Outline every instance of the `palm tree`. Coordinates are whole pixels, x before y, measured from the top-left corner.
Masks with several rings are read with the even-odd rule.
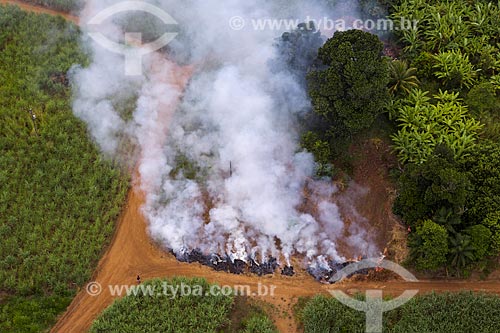
[[[436,213],[433,219],[435,222],[445,227],[450,234],[456,234],[455,226],[457,226],[461,224],[461,220],[459,215],[455,213],[453,209],[448,207],[441,207]]]
[[[458,273],[461,268],[465,268],[468,264],[474,260],[474,249],[471,244],[471,240],[470,236],[457,233],[455,236],[450,238],[450,245],[451,265],[455,267]]]
[[[408,64],[404,61],[399,60],[395,60],[389,63],[390,78],[389,90],[393,95],[397,95],[404,94],[408,95],[413,88],[417,88],[420,83],[416,75],[416,68],[408,68]]]

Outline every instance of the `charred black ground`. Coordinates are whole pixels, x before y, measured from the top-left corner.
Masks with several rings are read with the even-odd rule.
[[[258,262],[252,258],[247,258],[247,260],[233,259],[228,255],[210,254],[206,255],[198,249],[176,253],[172,252],[180,262],[195,263],[210,267],[216,271],[220,271],[238,275],[248,273],[254,274],[260,276],[274,274],[281,267],[281,275],[288,276],[295,276],[294,266],[281,266],[276,258],[270,256],[263,262]],[[307,272],[319,282],[332,284],[338,282],[338,279],[335,279],[335,275],[340,271],[355,261],[337,262],[332,260],[323,265],[317,265],[307,267]],[[364,269],[344,277],[351,277],[355,275],[366,275],[376,268]]]
[[[222,255],[214,254],[204,255],[198,248],[193,250],[180,253],[173,253],[180,262],[192,263],[196,262],[202,265],[210,267],[217,271],[221,271],[236,274],[252,273],[260,276],[264,275],[273,274],[280,266],[276,258],[270,256],[265,262],[259,263],[253,259],[249,258],[245,261],[238,259],[231,259],[229,255]],[[287,274],[283,275],[290,275],[290,272],[293,272],[293,267],[285,266]]]

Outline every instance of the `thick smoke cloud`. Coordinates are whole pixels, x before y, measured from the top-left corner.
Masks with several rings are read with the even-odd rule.
[[[196,248],[209,253],[227,253],[234,258],[245,259],[249,254],[262,260],[270,254],[288,261],[295,254],[300,254],[312,261],[321,256],[342,260],[335,242],[344,235],[345,227],[336,204],[332,200],[337,189],[329,182],[312,180],[315,168],[313,157],[299,148],[300,129],[296,119],[310,108],[304,84],[294,71],[283,66],[273,67],[280,55],[275,43],[284,31],[231,30],[228,23],[233,15],[248,18],[287,18],[320,17],[335,14],[317,4],[295,1],[234,1],[204,0],[166,1],[153,2],[173,16],[180,23],[180,37],[169,46],[170,61],[165,53],[157,53],[144,57],[144,75],[136,77],[124,76],[124,59],[87,39],[83,42],[91,48],[92,62],[89,67],[73,69],[74,113],[88,124],[91,135],[107,155],[116,157],[132,146],[138,147],[135,159],[141,188],[147,196],[143,211],[149,222],[151,236],[178,253]],[[352,221],[349,229],[351,242],[359,245],[360,254],[372,254],[367,235]],[[109,38],[123,39],[123,18],[106,23],[103,28]],[[97,1],[87,1],[83,21],[117,1]],[[175,63],[192,64],[181,67]]]

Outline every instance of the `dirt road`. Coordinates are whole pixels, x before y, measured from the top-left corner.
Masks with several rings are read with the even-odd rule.
[[[146,230],[146,222],[140,212],[140,208],[143,199],[142,194],[137,191],[132,190],[128,197],[128,202],[118,225],[112,244],[101,260],[92,280],[98,282],[103,288],[103,292],[98,296],[90,296],[85,289],[81,290],[51,332],[85,332],[99,313],[112,303],[114,298],[108,290],[108,285],[133,285],[138,274],[145,280],[157,277],[171,277],[175,276],[198,277],[204,277],[210,282],[228,286],[243,285],[249,285],[253,291],[257,291],[260,284],[268,286],[275,286],[275,296],[263,296],[262,300],[272,303],[278,308],[288,311],[299,296],[311,296],[334,289],[340,289],[350,294],[370,289],[381,289],[388,294],[396,296],[409,289],[418,289],[422,293],[427,293],[433,291],[456,291],[467,290],[491,292],[500,294],[500,281],[496,280],[480,282],[446,281],[422,281],[418,283],[408,283],[400,281],[380,282],[352,282],[333,285],[325,285],[318,283],[305,272],[300,270],[295,277],[284,277],[278,274],[272,277],[240,276],[217,272],[197,264],[190,264],[180,263],[171,255],[160,250],[151,240]],[[287,317],[275,316],[275,320],[281,332],[295,332],[294,322]]]
[[[79,18],[76,16],[63,12],[61,12],[49,9],[44,7],[27,4],[21,1],[15,0],[0,0],[0,5],[5,4],[16,5],[20,7],[21,9],[32,12],[52,15],[55,16],[61,16],[65,18],[67,20],[72,22],[76,24],[79,24]]]

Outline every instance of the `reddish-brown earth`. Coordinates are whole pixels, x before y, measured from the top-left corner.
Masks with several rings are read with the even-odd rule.
[[[246,275],[234,275],[217,272],[198,264],[179,263],[173,256],[164,252],[153,243],[147,232],[146,222],[139,210],[144,196],[136,190],[131,190],[125,209],[120,219],[112,244],[101,260],[92,279],[103,286],[103,292],[98,296],[90,296],[83,287],[51,332],[85,332],[99,313],[112,303],[114,298],[109,292],[107,285],[133,285],[138,274],[145,280],[157,277],[185,276],[190,277],[204,277],[210,282],[228,286],[249,285],[253,292],[257,290],[259,283],[275,286],[275,295],[262,297],[263,301],[270,302],[277,310],[274,319],[281,332],[296,332],[296,327],[293,319],[283,315],[284,311],[290,313],[292,306],[298,297],[315,295],[333,289],[340,289],[350,294],[369,289],[381,289],[388,294],[396,296],[408,289],[419,289],[421,293],[436,291],[453,291],[468,290],[492,292],[500,294],[500,284],[498,280],[480,281],[423,281],[416,283],[409,283],[401,281],[366,282],[362,281],[345,282],[333,285],[325,285],[318,283],[303,270],[299,270],[295,277],[284,277],[278,274],[267,277],[261,277]]]
[[[32,12],[39,13],[47,14],[57,16],[62,16],[67,20],[79,25],[79,17],[75,16],[68,13],[57,11],[44,7],[27,4],[21,1],[15,0],[0,0],[0,4],[18,5],[21,9]]]
[[[322,293],[327,294],[328,290],[340,289],[349,294],[370,289],[382,289],[385,293],[396,296],[408,289],[418,289],[421,293],[468,290],[492,292],[500,294],[500,280],[474,281],[444,280],[429,280],[416,283],[409,283],[393,279],[386,281],[383,274],[367,279],[348,281],[333,285],[326,285],[318,283],[303,270],[298,269],[295,277],[284,277],[277,273],[273,276],[263,277],[248,275],[234,275],[217,272],[198,264],[179,263],[172,255],[164,252],[153,243],[147,232],[147,223],[140,212],[143,196],[138,190],[131,190],[126,207],[119,221],[113,242],[100,262],[92,280],[100,283],[105,289],[99,296],[91,297],[84,289],[79,293],[51,332],[82,332],[88,329],[93,321],[114,299],[107,290],[107,285],[131,285],[135,283],[135,278],[139,273],[143,280],[158,277],[184,276],[189,277],[204,277],[210,282],[228,286],[249,285],[253,292],[257,290],[259,283],[275,286],[275,295],[259,297],[263,301],[273,304],[274,311],[270,311],[280,332],[296,332],[297,328],[292,315],[292,307],[299,297],[310,296]],[[399,222],[391,215],[390,206],[393,191],[388,180],[385,155],[387,146],[370,140],[359,145],[355,152],[361,154],[355,163],[353,180],[367,188],[368,192],[354,200],[354,205],[373,222],[368,226],[375,235],[382,233],[391,234],[391,230]],[[390,241],[390,236],[381,234],[379,244]]]

